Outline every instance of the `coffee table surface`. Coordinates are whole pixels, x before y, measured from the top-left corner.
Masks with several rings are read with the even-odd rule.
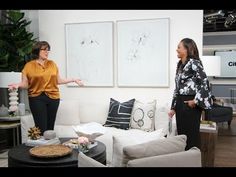
[[[15,147],[9,150],[8,155],[8,166],[11,167],[78,167],[78,152],[77,150],[73,150],[71,154],[62,157],[50,158],[43,158],[35,157],[30,155],[29,151],[32,147],[22,144],[20,145]],[[98,141],[98,145],[90,149],[90,151],[84,154],[102,163],[106,163],[106,148],[104,144]],[[63,142],[69,139],[70,138],[63,138],[62,137],[61,142]]]

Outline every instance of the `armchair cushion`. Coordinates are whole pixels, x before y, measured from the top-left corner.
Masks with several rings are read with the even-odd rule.
[[[127,167],[200,167],[202,166],[201,161],[201,154],[200,150],[196,147],[193,147],[187,151],[183,151],[174,153],[167,154],[156,156],[142,158],[138,159],[130,160],[127,165]]]
[[[153,140],[159,139],[160,138],[164,138],[163,135],[162,129],[157,130],[152,132],[147,132],[137,129],[129,129],[131,130],[127,130],[127,133],[113,135],[113,151],[112,162],[112,166],[119,167],[123,167],[127,165],[127,161],[124,159],[123,148],[123,147],[127,146],[132,145],[143,143]]]
[[[135,145],[127,146],[123,148],[124,157],[124,161],[127,163],[130,160],[137,159],[145,157],[149,157],[178,152],[184,151],[185,150],[186,142],[187,138],[186,135],[179,135],[177,136],[172,136],[167,138],[159,139],[154,140],[150,141],[140,144]]]

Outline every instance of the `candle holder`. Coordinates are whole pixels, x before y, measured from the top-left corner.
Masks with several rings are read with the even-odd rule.
[[[9,109],[9,114],[14,116],[17,115],[18,109],[18,89],[13,89],[9,90],[9,106],[10,104]]]

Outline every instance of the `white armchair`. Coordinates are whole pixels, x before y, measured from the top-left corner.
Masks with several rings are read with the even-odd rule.
[[[125,167],[202,167],[201,158],[201,154],[200,150],[196,147],[194,147],[186,151],[184,150],[186,145],[186,135],[180,135],[178,136],[170,137],[163,139],[155,140],[140,144],[135,145],[127,146],[123,148],[124,155],[123,159],[123,163],[126,164]],[[78,167],[107,167],[103,165],[87,156],[79,152],[78,159]]]

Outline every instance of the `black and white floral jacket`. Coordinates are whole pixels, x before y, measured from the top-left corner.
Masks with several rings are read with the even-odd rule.
[[[207,78],[206,74],[200,61],[201,60],[189,59],[183,68],[176,74],[175,81],[176,86],[174,91],[171,108],[175,110],[176,105],[176,101],[177,95],[195,95],[194,101],[195,100],[197,105],[203,109],[211,109],[211,94],[209,86],[209,82]]]

